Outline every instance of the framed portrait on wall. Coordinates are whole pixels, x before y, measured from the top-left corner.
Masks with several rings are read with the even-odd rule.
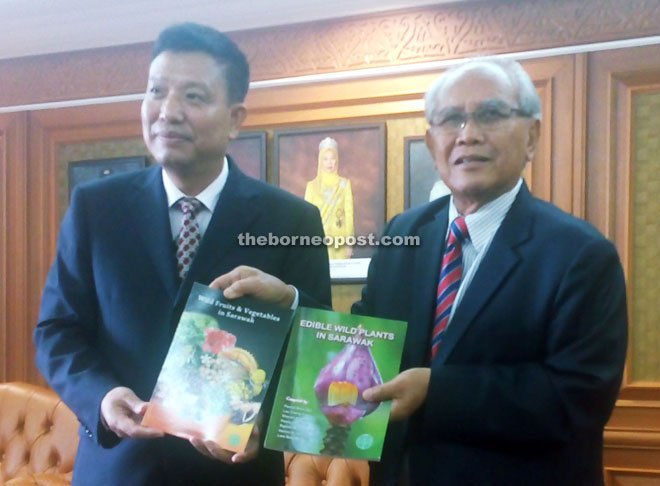
[[[408,209],[425,203],[443,196],[449,194],[450,190],[444,183],[435,169],[435,165],[432,157],[425,143],[424,136],[411,136],[404,139],[404,207]]]
[[[227,153],[242,171],[249,176],[261,180],[266,180],[266,132],[248,132],[242,133],[235,139],[229,142],[227,149]]]
[[[147,156],[132,156],[127,157],[74,161],[69,163],[67,167],[68,173],[69,199],[74,188],[79,184],[112,175],[144,168],[147,164]]]
[[[385,222],[385,124],[373,124],[353,126],[312,128],[274,132],[275,176],[280,187],[305,199],[319,208],[328,245],[332,281],[358,281],[366,279],[369,262],[375,248],[373,243],[381,235]]]

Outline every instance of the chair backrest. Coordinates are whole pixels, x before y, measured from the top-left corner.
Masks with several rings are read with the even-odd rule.
[[[17,476],[26,476],[45,473],[52,474],[72,473],[79,438],[78,433],[78,420],[53,391],[36,385],[15,382],[0,384],[0,484]]]
[[[352,460],[310,455],[285,453],[285,470],[287,486],[369,486],[369,468],[368,461]]]
[[[79,439],[77,419],[53,391],[44,387],[23,383],[0,383],[0,485],[16,477],[32,477],[46,474],[55,476],[65,484],[70,480]],[[299,454],[284,453],[287,486],[369,486],[369,467],[367,462]]]

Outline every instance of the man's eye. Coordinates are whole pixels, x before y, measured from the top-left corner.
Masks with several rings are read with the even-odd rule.
[[[486,124],[491,124],[499,122],[505,120],[509,116],[506,114],[499,110],[493,109],[487,109],[475,112],[475,118],[478,122]]]
[[[466,119],[465,114],[458,113],[454,113],[446,116],[441,119],[439,123],[440,126],[455,127],[461,126]]]
[[[186,93],[186,98],[191,101],[195,102],[199,102],[203,101],[204,97],[199,93],[190,92],[192,93]]]
[[[160,87],[156,86],[151,86],[148,91],[150,95],[156,96],[162,93],[163,91]]]

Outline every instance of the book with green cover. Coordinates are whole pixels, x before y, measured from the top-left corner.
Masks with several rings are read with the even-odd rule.
[[[213,440],[226,450],[240,452],[245,449],[290,327],[293,311],[288,309],[247,298],[226,300],[221,292],[195,282],[180,319],[142,423],[170,434],[189,439],[193,437],[206,440]]]
[[[365,389],[393,379],[399,371],[407,324],[401,321],[388,320],[300,307],[295,317],[264,445],[269,449],[359,459],[380,460],[392,402],[370,403],[362,400],[362,393]]]

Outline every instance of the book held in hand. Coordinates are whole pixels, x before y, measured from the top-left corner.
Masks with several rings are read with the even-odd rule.
[[[390,380],[398,374],[407,326],[406,322],[366,317],[308,308],[299,308],[295,317],[264,445],[269,449],[359,459],[380,460],[392,402],[367,402],[362,399],[362,392],[368,388]]]
[[[186,439],[195,438],[215,441],[224,449],[240,453],[245,449],[289,329],[293,311],[247,298],[225,299],[221,292],[195,282],[180,319],[171,345],[160,373],[142,424]]]

